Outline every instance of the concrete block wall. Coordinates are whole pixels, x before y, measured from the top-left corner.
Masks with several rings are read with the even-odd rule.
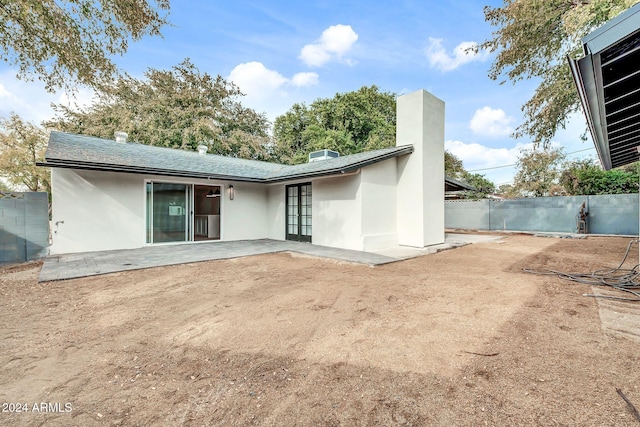
[[[637,235],[639,230],[639,194],[620,194],[611,195],[552,197],[530,198],[499,200],[453,200],[445,202],[445,228],[546,232],[576,232],[576,217],[583,202],[589,211],[588,224],[589,234]]]
[[[590,196],[588,201],[588,205],[590,213],[589,218],[589,229],[590,233],[599,234],[609,234],[632,235],[638,234],[639,224],[639,194],[618,194],[614,195]]]
[[[484,199],[482,200],[451,200],[445,201],[445,228],[451,228],[485,230],[491,230],[490,213],[490,200]]]
[[[14,192],[0,192],[0,264],[17,263],[39,259],[48,255],[49,241],[49,228],[48,197],[47,193],[37,192],[18,193]]]
[[[512,230],[546,232],[572,232],[576,230],[576,217],[583,202],[587,202],[587,196],[575,197],[553,197],[531,198],[491,201],[491,230]]]

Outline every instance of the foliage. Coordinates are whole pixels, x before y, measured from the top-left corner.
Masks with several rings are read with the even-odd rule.
[[[219,76],[213,77],[206,73],[202,73],[187,59],[170,70],[147,69],[145,81],[136,79],[126,74],[118,79],[114,84],[101,86],[97,99],[92,106],[78,110],[62,105],[54,105],[55,110],[61,115],[46,124],[61,131],[90,135],[112,139],[115,131],[127,131],[130,140],[144,144],[191,150],[196,150],[199,143],[210,146],[209,151],[217,154],[262,160],[269,159],[268,144],[269,123],[265,116],[241,105],[237,98],[242,95],[238,87]]]
[[[449,151],[445,150],[445,176],[463,181],[475,188],[475,191],[466,191],[463,193],[463,197],[469,199],[479,199],[487,197],[495,192],[495,184],[491,181],[487,179],[484,175],[476,173],[471,173],[465,170],[462,160]]]
[[[318,99],[308,106],[304,104],[294,104],[289,111],[275,119],[273,135],[276,155],[284,162],[294,164],[306,162],[309,152],[322,149],[333,149],[345,155],[387,147],[395,146],[396,118],[396,94],[381,91],[374,85],[369,87],[365,86],[356,91],[336,94],[332,99]]]
[[[485,176],[481,174],[475,173],[470,173],[465,170],[462,176],[462,180],[474,187],[476,191],[465,192],[465,198],[474,199],[479,199],[487,197],[488,195],[492,195],[495,191],[495,184],[489,180],[485,178]]]
[[[20,190],[25,188],[30,191],[45,191],[50,193],[50,172],[48,168],[36,166],[35,162],[44,160],[48,137],[47,132],[41,128],[31,123],[23,121],[18,115],[12,114],[8,119],[0,118],[0,174],[10,185],[13,189]]]
[[[506,198],[508,198],[512,197],[515,192],[513,188],[513,184],[502,184],[497,188],[496,192],[497,194]]]
[[[126,53],[130,41],[137,41],[147,35],[161,35],[160,28],[168,22],[161,13],[169,10],[169,0],[102,0],[98,2],[85,0],[58,1],[54,0],[0,0],[0,58],[10,65],[18,67],[18,76],[30,80],[37,76],[45,83],[47,90],[53,91],[57,88],[72,89],[74,82],[95,87],[97,83],[110,79],[117,71],[109,56]]]
[[[579,100],[566,60],[567,55],[575,58],[581,54],[581,38],[597,27],[631,6],[639,0],[594,0],[586,1],[564,0],[505,0],[501,7],[486,6],[484,10],[486,20],[497,29],[491,38],[478,47],[497,54],[488,75],[494,80],[503,76],[515,83],[524,79],[537,78],[540,82],[533,97],[523,105],[525,120],[516,130],[515,137],[528,135],[546,148],[557,130],[565,127],[567,117],[578,108]]]
[[[567,162],[564,166],[560,181],[568,194],[575,195],[623,194],[634,193],[638,193],[638,182],[639,180],[637,163],[625,169],[613,169],[606,172],[592,160],[584,160],[580,161]]]
[[[446,149],[444,152],[444,162],[445,174],[450,177],[456,179],[462,179],[464,174],[467,173],[463,166],[462,160]]]
[[[561,163],[564,158],[564,154],[561,148],[550,148],[546,150],[528,149],[521,150],[516,164],[517,172],[515,176],[511,194],[508,196],[521,197],[533,196],[538,197],[544,196],[557,195],[553,189],[557,187],[559,180]]]

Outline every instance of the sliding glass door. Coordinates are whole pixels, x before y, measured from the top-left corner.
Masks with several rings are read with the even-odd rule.
[[[148,182],[146,186],[147,224],[146,243],[184,242],[191,240],[191,185],[183,184],[155,182]]]
[[[218,186],[157,182],[146,182],[146,244],[214,240],[220,240],[221,235],[220,228],[222,187]]]

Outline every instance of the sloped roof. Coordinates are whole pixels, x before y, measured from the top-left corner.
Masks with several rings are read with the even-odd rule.
[[[112,140],[88,136],[57,132],[51,132],[45,160],[40,166],[149,174],[158,175],[269,183],[346,173],[377,162],[412,153],[414,147],[410,145],[382,149],[297,165],[288,165],[209,154],[201,155],[195,152],[183,150],[151,146],[137,143],[118,143]]]
[[[445,177],[445,192],[471,191],[475,191],[475,187],[474,187],[467,183],[461,180],[457,180],[449,177]]]
[[[204,155],[191,151],[152,146],[132,142],[118,143],[112,140],[88,136],[52,131],[44,161],[40,166],[146,174],[250,182],[273,183],[347,173],[384,160],[413,153],[413,145],[387,148],[308,163],[296,165],[288,165],[209,154]],[[468,184],[445,176],[445,191],[475,190]]]
[[[607,170],[640,160],[637,148],[640,143],[640,2],[609,21],[582,39],[584,56],[577,60],[569,58],[569,62],[592,137],[603,167]]]

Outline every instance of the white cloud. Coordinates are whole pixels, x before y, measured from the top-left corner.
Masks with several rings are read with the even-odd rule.
[[[299,57],[306,65],[318,67],[321,66],[330,61],[331,56],[322,46],[316,45],[305,45],[302,49]]]
[[[230,73],[228,79],[237,85],[245,95],[241,100],[244,105],[260,112],[265,112],[270,120],[274,120],[276,116],[282,114],[291,104],[288,95],[287,88],[301,88],[319,84],[319,75],[312,72],[303,72],[295,74],[289,79],[277,71],[269,69],[262,63],[254,61],[237,65]]]
[[[253,98],[262,99],[271,97],[275,95],[286,96],[285,86],[305,87],[319,84],[319,77],[317,73],[309,72],[296,73],[291,79],[285,77],[277,71],[268,69],[263,63],[254,61],[237,65],[231,72],[228,79],[236,84],[245,93],[247,98]]]
[[[451,71],[467,63],[475,61],[485,61],[488,57],[488,52],[484,51],[475,52],[473,48],[477,47],[477,42],[463,42],[457,45],[453,50],[451,54],[447,53],[442,44],[443,40],[430,37],[428,46],[425,52],[428,60],[431,67],[436,68],[444,72]]]
[[[249,97],[255,97],[260,98],[272,95],[282,87],[288,80],[277,71],[267,69],[261,62],[248,62],[236,66],[231,72],[228,79],[232,81]]]
[[[513,131],[511,124],[514,120],[514,118],[507,115],[503,109],[493,109],[488,106],[483,107],[483,108],[476,110],[469,124],[471,130],[475,133],[482,135],[493,137],[502,137],[510,135]]]
[[[93,103],[95,95],[96,95],[94,91],[89,89],[79,89],[76,94],[71,95],[65,92],[59,95],[56,103],[64,105],[70,108],[79,109],[89,107]]]
[[[533,144],[523,144],[519,143],[513,147],[509,148],[495,148],[489,147],[476,143],[465,143],[461,141],[453,140],[449,140],[445,142],[445,149],[452,153],[462,161],[465,169],[474,173],[484,174],[486,178],[498,185],[512,182],[514,176],[516,171],[514,166],[522,149],[529,149],[533,148]]]
[[[291,80],[291,84],[297,87],[304,87],[317,85],[319,82],[319,77],[317,73],[311,72],[302,72],[294,75]]]
[[[470,170],[515,164],[521,149],[525,146],[519,144],[511,148],[492,148],[476,143],[466,143],[454,140],[449,140],[445,142],[445,149],[449,151],[464,162],[465,169]]]
[[[349,52],[354,44],[358,39],[358,34],[354,31],[350,25],[345,25],[340,24],[331,26],[324,30],[320,38],[316,43],[305,45],[301,50],[299,57],[307,66],[319,67],[334,59],[341,60],[345,54]],[[351,63],[349,60],[345,62]]]
[[[0,99],[11,100],[9,101],[14,101],[18,98],[17,97],[5,88],[3,84],[0,83]]]
[[[39,80],[31,81],[20,80],[15,77],[16,73],[13,70],[10,69],[0,72],[0,116],[7,117],[12,113],[15,113],[25,120],[38,124],[44,121],[52,119],[55,115],[50,103],[61,104],[72,107],[77,106],[85,106],[90,104],[94,93],[93,91],[85,88],[78,88],[75,97],[63,92],[57,93],[50,93],[45,90],[44,85]]]

